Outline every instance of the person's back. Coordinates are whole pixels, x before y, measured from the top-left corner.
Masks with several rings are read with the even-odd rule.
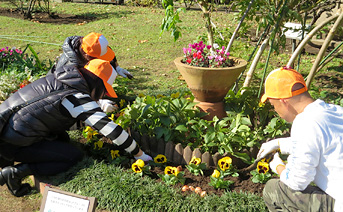
[[[321,100],[317,100],[309,105],[298,115],[293,122],[291,133],[291,138],[302,142],[297,142],[297,147],[287,159],[295,166],[291,166],[289,171],[286,168],[286,174],[292,171],[300,170],[305,171],[304,167],[296,167],[297,161],[299,161],[296,157],[303,157],[303,155],[311,155],[310,160],[308,163],[315,167],[315,173],[304,174],[304,181],[309,183],[313,181],[318,187],[334,198],[335,198],[337,205],[343,200],[340,193],[343,188],[343,182],[340,176],[343,176],[343,162],[338,162],[343,160],[343,108],[337,105],[329,104]],[[292,188],[305,189],[306,183],[304,183],[303,187],[299,187],[296,185]]]

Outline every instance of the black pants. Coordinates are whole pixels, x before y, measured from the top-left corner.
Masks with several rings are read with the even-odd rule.
[[[53,141],[43,141],[35,143],[29,146],[16,146],[5,142],[1,142],[0,147],[0,155],[6,159],[14,161],[28,164],[33,174],[38,175],[54,175],[65,171],[75,164],[83,157],[83,153],[75,146],[68,142],[55,140]]]

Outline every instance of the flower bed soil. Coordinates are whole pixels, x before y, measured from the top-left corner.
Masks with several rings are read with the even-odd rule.
[[[213,194],[221,196],[224,192],[228,191],[241,192],[247,192],[262,196],[263,188],[264,188],[264,184],[257,183],[253,183],[251,180],[252,175],[250,173],[242,174],[242,173],[237,177],[228,176],[223,179],[228,180],[235,182],[230,186],[230,189],[216,189],[209,185],[210,177],[213,173],[214,167],[210,167],[208,170],[204,170],[204,176],[200,175],[196,176],[188,171],[189,170],[183,167],[184,177],[186,178],[185,185],[196,187],[200,187],[202,190],[207,192],[207,194]],[[154,167],[150,170],[152,174],[151,177],[155,179],[159,182],[163,181],[156,174],[164,174],[164,170],[160,167]],[[182,188],[183,186],[180,182],[173,187],[178,188]],[[190,191],[184,192],[189,193]]]
[[[203,191],[205,191],[209,194],[213,194],[221,196],[224,192],[228,191],[252,193],[257,195],[262,196],[263,189],[265,184],[253,183],[251,179],[252,175],[248,172],[239,172],[239,177],[226,176],[223,180],[229,180],[234,182],[229,189],[216,189],[209,185],[211,175],[216,168],[215,166],[210,166],[205,170],[203,171],[204,175],[199,175],[197,176],[193,174],[183,165],[173,163],[168,161],[167,164],[169,166],[175,166],[173,167],[181,166],[184,173],[185,185],[196,187],[201,187]],[[156,180],[158,182],[164,183],[158,174],[164,174],[164,167],[151,166],[151,175],[144,175],[144,177],[149,177]],[[85,148],[86,155],[90,157],[94,157],[94,149],[93,145],[86,145],[82,147]],[[106,149],[113,148],[111,141],[104,137],[100,140],[104,141],[102,149]],[[132,163],[122,163],[121,166],[131,172],[131,167]],[[184,187],[180,182],[173,186],[177,189]],[[85,144],[87,139],[82,138],[78,140],[81,144]],[[101,157],[99,153],[99,160],[107,160]],[[135,161],[132,158],[131,162]]]

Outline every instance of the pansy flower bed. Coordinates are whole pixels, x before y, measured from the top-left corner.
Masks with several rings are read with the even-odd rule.
[[[198,187],[208,195],[214,194],[220,196],[224,193],[229,191],[238,192],[247,192],[261,196],[264,187],[264,183],[254,183],[251,179],[255,176],[250,173],[237,173],[237,171],[233,165],[230,157],[224,157],[218,161],[218,167],[213,166],[207,167],[202,163],[200,158],[193,157],[188,165],[184,165],[176,164],[168,160],[162,153],[155,156],[153,161],[146,163],[140,160],[135,160],[131,157],[123,152],[119,153],[118,150],[111,149],[113,147],[107,139],[101,138],[103,145],[101,149],[97,145],[91,144],[94,143],[96,144],[100,141],[94,141],[94,137],[91,138],[92,142],[87,144],[86,138],[80,139],[80,143],[86,143],[86,150],[90,155],[92,157],[96,157],[100,160],[104,160],[110,163],[114,163],[125,168],[129,172],[135,175],[145,178],[145,177],[153,179],[158,183],[162,183],[172,187],[179,191],[184,195],[188,195],[192,193],[194,189]],[[224,184],[227,186],[214,186],[213,181],[224,181],[220,185]],[[189,188],[182,193],[182,189],[185,185]],[[116,157],[113,157],[114,151],[116,152]],[[91,130],[87,129],[87,132],[93,132]],[[87,138],[87,134],[83,135]]]

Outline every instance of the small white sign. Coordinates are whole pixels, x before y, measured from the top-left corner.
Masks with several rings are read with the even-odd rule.
[[[43,197],[43,199],[40,212],[90,212],[95,211],[96,198],[92,197],[86,197],[79,195],[51,188],[47,186],[46,185]]]
[[[66,212],[87,212],[88,210],[89,204],[89,200],[82,199],[74,197],[59,193],[51,191],[49,191],[47,196],[47,200],[45,204],[44,212],[57,212],[61,211]]]

